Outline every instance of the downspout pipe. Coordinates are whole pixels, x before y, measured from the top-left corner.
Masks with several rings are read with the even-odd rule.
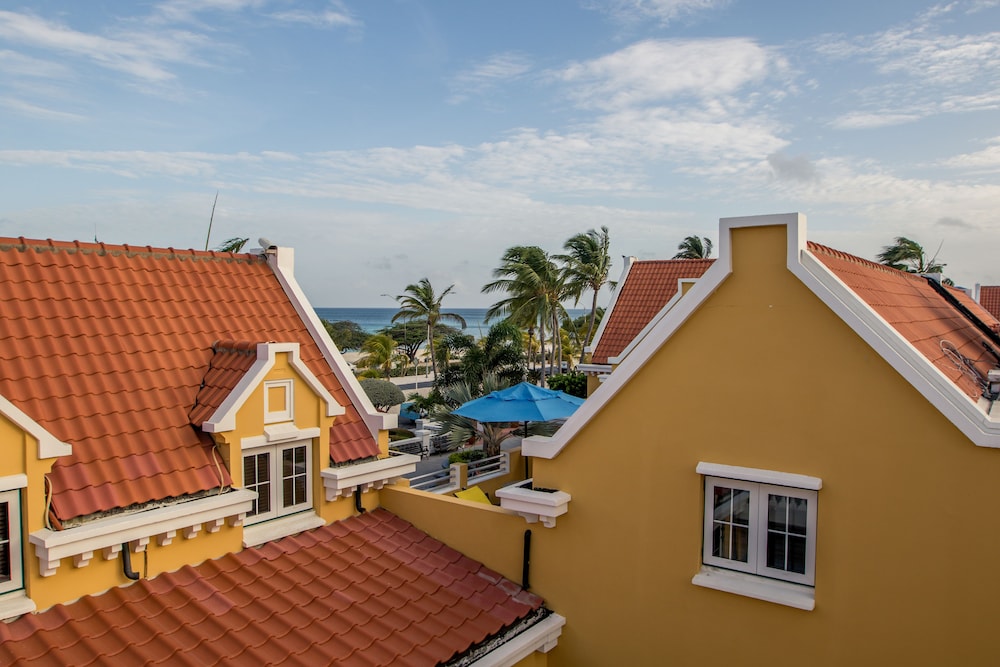
[[[358,513],[361,514],[365,513],[366,511],[362,504],[361,497],[361,487],[356,487],[354,491],[355,508]]]
[[[128,543],[123,543],[121,548],[122,560],[122,567],[124,576],[133,581],[139,580],[140,574],[132,570],[131,561],[131,554]]]
[[[530,570],[530,552],[532,531],[529,529],[524,531],[523,542],[522,578],[522,589],[529,590],[530,586],[529,578]]]

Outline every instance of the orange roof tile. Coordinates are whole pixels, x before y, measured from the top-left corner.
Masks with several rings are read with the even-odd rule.
[[[995,318],[1000,319],[1000,286],[980,286],[979,299],[981,306],[986,310]]]
[[[130,664],[203,665],[240,661],[249,664],[437,665],[448,662],[521,621],[543,617],[542,599],[444,545],[393,514],[380,509],[301,534],[111,590],[0,625],[0,664],[60,665]]]
[[[198,397],[211,402],[200,387],[216,355],[212,344],[226,338],[300,343],[300,357],[346,411],[331,427],[331,458],[338,463],[377,455],[377,444],[264,259],[253,255],[0,238],[0,393],[59,439],[73,445],[73,454],[56,460],[51,475],[53,512],[63,520],[115,508],[194,493],[231,483],[226,471],[215,464],[212,441],[192,425],[189,417]],[[221,388],[226,382],[214,377],[212,381]]]
[[[715,260],[709,259],[674,259],[662,260],[637,261],[632,264],[624,281],[618,287],[619,292],[611,312],[605,316],[609,318],[592,354],[593,363],[608,364],[610,358],[619,356],[633,340],[678,291],[678,280],[700,278]]]
[[[934,289],[925,277],[901,271],[808,241],[808,250],[935,366],[974,400],[980,396],[988,371],[997,367],[997,358],[990,350],[1000,352],[998,346],[965,315]],[[977,306],[962,290],[948,289],[949,293],[974,316],[996,332],[999,322]]]

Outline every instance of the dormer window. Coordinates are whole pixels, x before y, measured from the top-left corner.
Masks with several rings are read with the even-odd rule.
[[[312,509],[311,458],[311,443],[307,441],[298,441],[285,444],[259,446],[243,450],[244,487],[258,494],[252,509],[246,516],[247,525],[281,517]]]
[[[293,380],[268,381],[264,383],[264,401],[265,423],[271,423],[292,421],[294,412],[293,396]]]

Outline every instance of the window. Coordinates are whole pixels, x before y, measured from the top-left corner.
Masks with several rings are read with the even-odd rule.
[[[311,468],[311,444],[305,440],[287,444],[257,447],[245,451],[243,458],[244,487],[257,492],[257,498],[246,518],[247,525],[312,509]]]
[[[20,525],[20,502],[18,490],[9,490],[0,493],[0,594],[9,592],[23,588]]]
[[[271,423],[289,421],[293,420],[294,408],[294,397],[293,390],[294,386],[292,380],[280,380],[276,381],[269,381],[264,383],[265,423]]]
[[[705,516],[703,558],[704,564],[810,586],[814,584],[817,492],[812,490],[734,479],[706,476],[705,481]]]

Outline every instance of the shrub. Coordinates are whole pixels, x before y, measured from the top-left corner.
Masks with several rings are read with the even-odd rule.
[[[587,398],[587,384],[586,375],[582,372],[576,371],[572,371],[568,373],[553,375],[548,380],[548,386],[552,389],[562,391],[570,395],[582,398]]]
[[[467,450],[451,454],[448,459],[449,464],[462,463],[468,463],[486,458],[483,450],[476,449],[474,450]]]
[[[414,433],[408,429],[396,428],[389,430],[389,438],[390,442],[395,442],[401,440],[409,439],[415,437]]]
[[[401,404],[404,400],[404,396],[402,390],[390,381],[370,378],[367,378],[360,381],[361,387],[376,408],[380,411],[385,412],[393,406]]]

